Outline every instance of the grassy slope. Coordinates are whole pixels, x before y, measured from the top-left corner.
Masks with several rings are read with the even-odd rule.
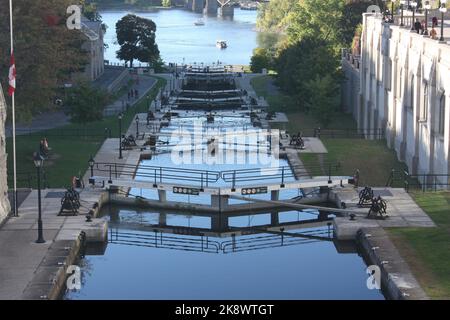
[[[30,172],[34,174],[35,170],[32,160],[32,153],[38,150],[39,142],[43,137],[47,137],[52,153],[48,160],[45,161],[45,169],[49,187],[62,187],[70,185],[71,181],[71,177],[81,172],[82,175],[88,167],[88,161],[91,154],[95,154],[104,142],[105,136],[103,133],[104,128],[110,128],[113,137],[118,137],[118,121],[116,116],[107,117],[100,121],[92,122],[85,125],[79,124],[70,124],[63,127],[45,131],[41,135],[37,134],[29,135],[17,136],[16,140],[17,168],[17,173]],[[147,108],[147,103],[146,98],[142,98],[135,106],[131,108],[124,114],[123,123],[123,128],[128,128],[136,113],[141,112],[146,112]],[[84,137],[75,136],[67,137],[58,136],[60,131],[77,130],[89,132],[96,132],[98,136]],[[165,85],[165,80],[158,77],[158,81],[152,89],[150,95],[153,100],[161,86]],[[18,187],[28,187],[28,182],[21,180],[22,175],[18,175]],[[7,151],[9,155],[12,154],[12,138],[7,138]],[[12,173],[12,155],[8,157],[8,172]],[[12,179],[12,174],[8,177]]]
[[[437,224],[438,228],[394,228],[388,229],[389,234],[401,254],[411,267],[414,274],[426,292],[431,298],[438,299],[450,299],[450,192],[432,192],[422,193],[418,192],[411,195],[422,208],[433,220]]]

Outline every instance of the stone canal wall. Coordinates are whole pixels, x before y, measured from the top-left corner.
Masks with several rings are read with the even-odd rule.
[[[8,200],[7,170],[7,161],[6,146],[5,127],[5,123],[7,114],[7,110],[6,103],[3,93],[1,85],[0,86],[0,225],[5,218],[8,214],[10,210],[10,204]]]

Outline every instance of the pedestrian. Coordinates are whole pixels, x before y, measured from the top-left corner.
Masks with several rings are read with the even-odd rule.
[[[430,37],[435,40],[437,40],[437,32],[434,27],[433,25],[432,28],[430,32]]]
[[[421,28],[422,30],[422,26],[419,20],[419,19],[416,18],[416,20],[414,24],[414,28],[419,35]]]
[[[432,20],[432,27],[437,27],[438,25],[438,21],[437,17],[433,17]]]
[[[130,100],[130,91],[128,91],[128,100]]]
[[[136,89],[135,88],[134,93],[135,99],[139,98],[138,97],[138,90]]]

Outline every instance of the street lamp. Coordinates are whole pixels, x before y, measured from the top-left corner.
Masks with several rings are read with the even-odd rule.
[[[138,138],[139,134],[139,118],[137,114],[135,119],[136,127],[136,139]]]
[[[122,122],[123,114],[121,113],[120,112],[118,116],[119,122],[119,159],[122,159],[122,127]]]
[[[38,152],[34,152],[33,157],[34,164],[37,170],[37,176],[38,198],[38,238],[35,243],[45,243],[45,241],[43,237],[42,214],[41,209],[41,180],[40,170],[43,164],[44,159],[40,153]]]
[[[95,160],[94,160],[92,155],[91,155],[89,160],[88,161],[90,167],[91,177],[93,177],[93,169],[95,162]]]
[[[439,41],[443,42],[444,40],[443,30],[444,22],[444,14],[447,10],[446,5],[447,0],[440,0],[441,4],[439,10],[441,13],[441,33]]]
[[[428,35],[428,10],[432,9],[431,8],[430,1],[425,1],[424,7],[425,11],[425,23],[423,35]]]
[[[400,1],[401,13],[401,19],[400,26],[404,26],[403,17],[404,19],[404,5],[406,4],[406,0],[402,0]]]
[[[414,31],[415,31],[415,13],[417,5],[417,2],[416,1],[412,1],[410,4],[412,8],[412,13],[413,13],[411,25],[411,30]]]

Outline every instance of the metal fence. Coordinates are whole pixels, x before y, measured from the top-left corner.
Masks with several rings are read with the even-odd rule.
[[[83,128],[77,129],[65,129],[63,128],[59,129],[57,128],[37,131],[36,129],[25,128],[16,129],[16,136],[33,136],[41,138],[44,137],[72,137],[89,139],[90,138],[99,138],[97,137],[106,138],[111,138],[112,134],[110,128],[96,129]],[[12,129],[8,128],[5,132],[8,137],[12,136]]]
[[[374,129],[327,129],[315,128],[312,133],[313,136],[319,138],[336,138],[369,139],[381,140],[385,138],[385,133],[384,129],[380,128]]]
[[[17,184],[23,187],[31,189],[37,184],[37,176],[36,172],[18,172],[16,173],[17,179]],[[41,171],[41,184],[42,188],[48,188],[50,187],[48,181],[47,174],[45,171]],[[12,186],[14,181],[13,180],[13,175],[8,175],[7,179],[8,181],[8,186]]]
[[[420,190],[424,192],[429,191],[434,191],[445,190],[449,189],[450,183],[450,174],[411,174],[405,170],[401,171],[391,170],[386,186],[403,186],[408,193],[411,190]]]

